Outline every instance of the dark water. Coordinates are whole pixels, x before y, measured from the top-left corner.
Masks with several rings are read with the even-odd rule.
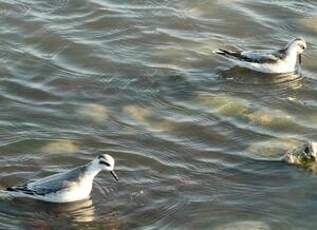
[[[293,0],[181,0],[129,0],[46,0],[0,0],[0,153],[0,186],[4,187],[65,170],[87,162],[100,153],[110,153],[116,160],[120,183],[116,184],[108,173],[101,173],[95,180],[91,201],[65,205],[54,205],[34,201],[3,198],[0,202],[0,229],[228,229],[315,229],[317,224],[317,177],[312,173],[279,161],[270,161],[303,140],[317,140],[317,80],[316,76],[317,66],[317,2],[312,0],[303,1]],[[303,36],[307,40],[309,49],[304,54],[301,76],[264,76],[231,66],[212,54],[214,48],[275,48],[283,46],[291,37]]]

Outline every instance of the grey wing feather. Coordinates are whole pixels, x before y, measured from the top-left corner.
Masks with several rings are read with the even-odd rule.
[[[286,55],[285,50],[276,50],[278,51],[268,52],[258,52],[256,51],[242,52],[241,55],[243,59],[249,59],[249,62],[262,63],[275,63],[280,60],[284,58]]]
[[[16,186],[7,188],[7,191],[11,191],[22,192],[27,194],[36,195],[43,195],[56,192],[62,189],[66,189],[70,187],[72,183],[76,183],[84,172],[86,168],[86,166],[81,166],[79,167],[74,169],[70,171],[56,174],[38,180],[34,182],[32,182],[26,183],[20,186]]]
[[[275,63],[279,60],[283,58],[284,58],[285,55],[284,50],[280,50],[272,52],[263,53],[263,52],[252,51],[234,52],[221,49],[215,52],[220,55],[242,61],[254,63]]]

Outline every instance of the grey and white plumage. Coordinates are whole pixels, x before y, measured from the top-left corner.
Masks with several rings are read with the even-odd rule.
[[[266,73],[278,73],[278,74],[295,72],[297,68],[297,64],[301,64],[301,55],[307,47],[306,41],[302,38],[295,38],[288,43],[284,48],[269,52],[267,51],[250,51],[234,52],[229,50],[219,49],[214,51],[214,53],[220,55],[230,61],[239,66],[250,69],[256,71]]]
[[[92,188],[94,178],[100,171],[104,170],[108,171],[112,174],[116,181],[119,181],[114,171],[115,160],[109,155],[105,154],[101,154],[96,158],[92,161],[87,164],[73,169],[69,171],[64,172],[55,174],[47,177],[42,178],[33,182],[28,182],[20,186],[7,187],[6,191],[14,195],[18,196],[27,197],[44,201],[57,203],[61,203],[72,202],[81,200],[89,198]]]

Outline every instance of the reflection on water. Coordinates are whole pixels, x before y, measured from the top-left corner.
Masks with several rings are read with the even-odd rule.
[[[120,177],[120,183],[115,183],[107,173],[100,173],[94,183],[91,200],[76,204],[56,205],[21,199],[0,199],[0,229],[131,229],[135,228],[162,229],[315,229],[317,222],[313,214],[317,212],[315,175],[301,167],[296,167],[280,160],[284,152],[306,140],[317,140],[316,65],[316,1],[281,0],[277,1],[257,0],[194,1],[186,0],[139,1],[63,0],[41,1],[36,0],[8,1],[0,0],[0,103],[0,161],[1,165],[0,184],[2,188],[82,165],[94,158],[99,153],[110,153],[116,160],[116,169]],[[283,47],[291,38],[301,36],[307,40],[308,48],[303,55],[303,64],[299,73],[284,75],[261,74],[234,66],[212,54],[215,48],[242,49],[273,49]]]

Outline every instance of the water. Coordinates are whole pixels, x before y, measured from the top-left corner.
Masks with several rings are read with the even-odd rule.
[[[317,62],[317,2],[312,0],[301,1],[293,0],[223,0],[205,1],[175,0],[171,1],[65,0],[40,1],[36,0],[0,0],[0,103],[0,161],[1,165],[0,184],[2,188],[65,170],[87,162],[100,153],[110,153],[117,161],[117,172],[121,182],[116,184],[108,173],[101,173],[95,181],[91,200],[67,205],[56,205],[22,199],[13,199],[3,196],[0,202],[0,229],[221,229],[315,229],[317,222],[314,214],[317,210],[316,175],[303,169],[278,161],[270,161],[278,158],[287,149],[295,146],[303,140],[317,140],[316,66]],[[275,48],[283,46],[291,37],[303,36],[309,43],[303,59],[301,75],[268,77],[232,66],[212,54],[214,48]]]

